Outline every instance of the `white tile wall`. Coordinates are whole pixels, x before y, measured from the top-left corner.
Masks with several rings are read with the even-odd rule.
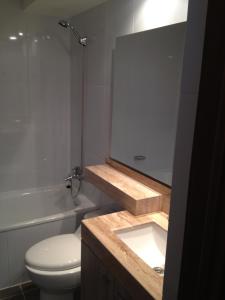
[[[83,53],[83,48],[78,45],[72,38],[71,43],[71,50],[72,48],[71,57],[71,76],[72,80],[71,89],[71,99],[72,99],[70,108],[71,130],[71,166],[76,166],[80,165],[81,139],[81,103],[82,75]]]
[[[187,18],[188,0],[134,0],[134,32],[136,32],[150,29],[160,27],[185,21]]]
[[[114,48],[115,44],[115,41],[116,37],[117,37],[129,34],[133,32],[134,32],[134,5],[133,0],[122,0],[124,1],[116,0],[112,0],[108,2],[107,26],[108,30],[107,34],[111,36],[112,40],[112,44]]]
[[[85,88],[86,92],[85,97],[85,108],[86,112],[85,121],[85,164],[92,164],[103,163],[106,157],[110,154],[111,102],[112,97],[111,93],[112,71],[113,50],[115,46],[116,37],[154,28],[185,21],[187,17],[188,0],[109,0],[108,2],[71,19],[78,29],[89,37],[89,44],[85,51],[85,71],[86,77]],[[82,70],[77,69],[77,72],[72,69],[72,108],[79,100],[75,90],[79,89],[77,78],[80,75],[75,75]],[[72,157],[78,148],[73,140],[77,137],[77,131],[74,122],[71,129],[72,143]],[[81,55],[74,46],[72,50],[72,55],[74,60]],[[95,196],[95,200],[101,202],[101,194],[96,192],[91,194]],[[90,191],[89,185],[85,185],[86,192]]]
[[[2,233],[1,235],[0,233],[0,271],[0,289],[3,288],[8,285],[9,279],[9,274],[8,255],[8,238],[6,233]]]
[[[57,24],[58,18],[25,15],[20,7],[20,0],[15,1],[2,1],[0,5],[0,131],[0,192],[61,183],[70,166],[70,38]],[[12,41],[8,39],[12,35],[18,36],[18,40]],[[17,32],[23,32],[23,36],[19,37]]]
[[[71,73],[70,64],[71,54],[69,33],[62,30],[57,24],[58,18],[30,15],[23,13],[20,6],[21,0],[10,0],[0,2],[0,146],[0,192],[52,185],[62,183],[64,178],[71,166],[70,159],[70,85]],[[24,255],[27,248],[37,241],[51,235],[75,230],[73,225],[67,223],[75,222],[74,218],[69,221],[55,224],[51,223],[47,232],[44,226],[33,227],[18,231],[0,233],[0,289],[24,280],[28,277],[24,276]],[[8,38],[13,35],[19,39],[13,41]],[[23,32],[23,36],[19,37],[17,32]],[[22,204],[19,209],[23,209]]]
[[[106,126],[107,104],[107,99],[105,99],[105,87],[102,85],[87,85],[87,98],[92,100],[87,104],[85,124],[86,122],[85,135],[85,164],[88,165],[95,164],[99,164],[103,162],[105,158],[105,154],[107,150],[107,137]]]

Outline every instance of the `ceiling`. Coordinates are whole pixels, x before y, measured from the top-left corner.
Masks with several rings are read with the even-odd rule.
[[[107,1],[108,0],[23,0],[23,7],[25,11],[25,12],[37,14],[41,14],[51,16],[66,17],[73,16],[92,8]]]

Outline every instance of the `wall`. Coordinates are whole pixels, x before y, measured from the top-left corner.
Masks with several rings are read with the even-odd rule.
[[[58,18],[46,17],[25,14],[20,6],[21,0],[1,0],[0,5],[0,146],[0,193],[13,190],[19,190],[34,187],[53,185],[62,183],[70,167],[70,62],[70,35],[65,33],[57,24]],[[51,235],[62,233],[61,225],[53,222],[47,230],[45,225],[28,228],[22,231],[14,231],[0,234],[0,289],[27,280],[27,276],[23,277],[24,267],[23,259],[25,251],[31,244]],[[10,40],[9,36],[15,36],[18,40]],[[20,205],[21,211],[25,208]],[[1,208],[1,195],[0,197],[0,210]],[[24,34],[19,36],[19,32]],[[64,232],[69,232],[66,228]]]
[[[189,11],[187,28],[183,70],[181,86],[180,107],[178,115],[178,121],[174,163],[173,186],[171,199],[170,220],[170,224],[168,234],[168,239],[166,263],[164,286],[164,300],[178,299],[178,292],[180,272],[180,268],[182,256],[184,229],[185,229],[186,207],[188,195],[189,176],[191,160],[195,121],[197,107],[202,58],[207,8],[207,0],[199,0],[201,1],[190,0],[189,7]]]
[[[21,2],[23,8],[25,9],[27,7],[32,4],[32,2],[36,1],[34,0],[21,0],[22,4]]]
[[[3,0],[0,4],[0,120],[0,192],[42,186],[52,185],[61,183],[70,166],[70,149],[69,145],[70,119],[69,111],[70,107],[70,41],[69,34],[65,34],[57,24],[58,18],[27,15],[23,12],[20,6],[20,0]],[[17,36],[18,40],[10,40],[8,36]],[[24,36],[18,36],[18,32],[22,32]]]
[[[187,16],[188,0],[111,0],[106,3],[73,18],[72,21],[80,32],[87,35],[89,40],[89,44],[85,51],[85,122],[84,135],[85,157],[85,164],[87,165],[103,163],[110,152],[111,118],[111,82],[113,51],[116,41],[116,37],[180,22],[186,21]],[[80,86],[81,80],[80,76],[82,67],[82,52],[72,38],[72,103],[71,118],[78,120],[80,116],[77,110],[78,105],[80,105]],[[78,132],[79,122],[72,121],[71,135],[73,140],[71,149],[72,157],[72,162],[76,161],[74,155],[79,147],[79,139],[74,140]],[[84,184],[85,192],[89,194],[98,201],[102,202],[105,201],[105,196],[87,184]]]

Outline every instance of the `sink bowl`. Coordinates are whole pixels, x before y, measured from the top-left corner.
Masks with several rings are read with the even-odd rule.
[[[137,226],[133,228],[121,230],[116,232],[116,234],[130,249],[146,263],[152,268],[155,269],[159,268],[164,269],[165,261],[166,250],[167,236],[167,232],[154,222],[152,222],[141,226]]]

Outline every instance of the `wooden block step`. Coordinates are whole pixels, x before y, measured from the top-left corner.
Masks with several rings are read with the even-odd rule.
[[[160,211],[162,201],[165,196],[136,180],[119,171],[107,164],[103,165],[89,166],[85,168],[85,179],[94,185],[114,199],[120,202],[123,207],[130,212],[135,215],[139,215],[154,212]]]

